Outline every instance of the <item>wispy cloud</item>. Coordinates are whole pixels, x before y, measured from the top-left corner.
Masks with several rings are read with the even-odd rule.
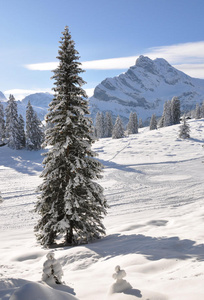
[[[182,71],[193,77],[204,78],[204,40],[199,42],[178,44],[167,46],[156,47],[148,49],[143,54],[153,59],[158,58],[162,58],[166,59],[169,63],[173,65]],[[107,59],[82,62],[82,68],[86,70],[100,70],[121,69],[126,69],[135,64],[135,62],[139,55],[133,56]],[[40,70],[38,71],[53,70],[58,66],[58,62],[46,62],[48,63],[29,64],[24,67],[30,70]]]

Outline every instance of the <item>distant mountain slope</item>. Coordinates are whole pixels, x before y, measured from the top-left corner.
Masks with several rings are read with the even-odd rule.
[[[97,85],[94,91],[94,95],[89,99],[91,116],[95,120],[95,116],[98,111],[110,111],[114,117],[121,116],[126,122],[131,111],[137,111],[138,117],[143,119],[143,121],[151,117],[154,112],[157,116],[161,116],[163,109],[164,102],[167,100],[171,100],[173,96],[177,96],[181,102],[181,107],[183,111],[188,111],[195,108],[196,103],[202,103],[204,99],[204,79],[199,79],[193,78],[178,70],[171,66],[166,60],[159,58],[152,60],[149,58],[141,55],[137,60],[135,65],[131,67],[124,73],[112,78],[107,78]],[[36,93],[26,97],[21,101],[17,101],[19,113],[20,112],[25,119],[26,107],[29,100],[41,120],[43,120],[53,96],[52,94],[46,93]],[[4,106],[6,106],[6,98],[1,91],[0,94],[0,101],[3,101]]]
[[[192,78],[184,73],[171,66],[166,60],[159,58],[152,60],[148,57],[140,56],[137,60],[135,65],[129,68],[125,73],[113,78],[107,78],[100,83],[94,90],[94,94],[90,99],[90,105],[92,116],[95,116],[98,110],[103,111],[111,111],[114,116],[120,115],[124,118],[128,118],[131,111],[136,111],[140,117],[144,120],[150,117],[154,113],[158,116],[162,115],[163,105],[166,100],[170,100],[174,96],[178,96],[181,102],[181,106],[183,110],[189,110],[195,107],[196,102],[201,103],[204,98],[204,80]]]
[[[4,94],[0,91],[0,101],[3,102],[7,101],[7,100]]]
[[[25,97],[22,101],[17,100],[18,109],[18,113],[22,115],[25,121],[26,117],[26,108],[29,100],[33,108],[37,114],[41,121],[42,120],[43,120],[48,111],[49,104],[53,98],[53,95],[48,93],[36,93]],[[0,102],[1,100],[5,108],[7,104],[7,100],[3,93],[1,91],[0,94]],[[1,99],[1,95],[3,95],[2,97]],[[4,99],[3,97],[4,95]]]

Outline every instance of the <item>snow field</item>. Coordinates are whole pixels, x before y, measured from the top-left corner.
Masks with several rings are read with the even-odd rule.
[[[33,230],[37,217],[33,210],[37,197],[36,188],[41,182],[40,174],[42,169],[41,163],[43,158],[39,155],[44,151],[31,152],[22,150],[15,151],[5,147],[0,147],[0,190],[4,201],[0,205],[0,238],[1,242],[0,253],[1,257],[0,280],[0,299],[8,300],[16,289],[28,282],[26,289],[31,291],[34,287],[41,295],[42,299],[70,299],[74,289],[75,297],[81,300],[100,300],[104,299],[121,300],[135,299],[164,300],[203,300],[204,296],[203,282],[204,278],[204,235],[203,231],[204,213],[203,197],[204,193],[204,164],[202,163],[204,155],[204,119],[189,121],[191,138],[187,140],[178,139],[179,124],[173,126],[151,131],[146,128],[139,130],[139,134],[116,140],[110,139],[101,139],[95,143],[94,147],[104,165],[104,177],[99,181],[103,187],[110,207],[104,221],[107,231],[107,237],[87,245],[54,249],[55,256],[62,265],[64,275],[62,279],[67,284],[60,287],[60,291],[55,289],[50,291],[48,286],[36,284],[41,281],[43,265],[49,250],[43,249],[36,241]],[[128,274],[125,278],[133,288],[123,293],[110,294],[110,290],[115,281],[112,276],[118,264]],[[21,290],[17,296],[12,296],[11,300],[24,300],[25,290],[24,295]],[[34,286],[27,281],[33,281]]]

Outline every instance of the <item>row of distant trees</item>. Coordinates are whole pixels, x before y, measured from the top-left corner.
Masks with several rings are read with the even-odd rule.
[[[41,122],[39,119],[30,102],[28,102],[26,110],[26,124],[21,114],[18,115],[18,111],[17,104],[13,95],[9,95],[9,99],[4,113],[3,105],[0,101],[0,145],[7,144],[11,148],[16,150],[25,148],[29,150],[37,150],[41,149],[41,145],[43,141],[44,136]]]
[[[110,112],[102,113],[104,112],[98,112],[96,116],[94,131],[95,137],[98,138],[111,137],[115,139],[124,137],[126,133],[127,134],[138,134],[138,128],[143,128],[142,119],[138,119],[136,112],[131,112],[129,116],[129,120],[127,126],[125,127],[120,116],[117,117],[115,122],[113,125],[112,117]],[[149,128],[152,130],[163,127],[179,124],[181,119],[181,115],[180,100],[175,96],[170,100],[165,102],[162,115],[158,122],[157,117],[154,113],[151,117]],[[193,114],[196,119],[204,118],[204,101],[201,105],[197,104],[195,110]]]
[[[114,124],[113,123],[112,117],[110,112],[106,112],[104,116],[103,112],[98,112],[96,116],[96,119],[94,129],[94,134],[96,138],[98,138],[111,137],[115,139],[124,137],[126,130],[127,134],[134,134],[138,133],[138,128],[140,128],[143,126],[142,121],[140,118],[138,123],[138,118],[136,112],[131,112],[129,116],[129,120],[127,125],[125,129],[122,120],[120,116],[117,117]]]

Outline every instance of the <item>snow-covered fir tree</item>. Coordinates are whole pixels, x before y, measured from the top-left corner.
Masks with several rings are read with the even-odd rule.
[[[158,129],[157,128],[157,122],[155,114],[153,114],[150,121],[150,130]]]
[[[5,127],[4,112],[3,105],[0,101],[0,144],[2,144],[5,137]]]
[[[41,123],[39,119],[30,102],[30,100],[27,105],[26,112],[26,148],[29,150],[37,150],[41,149],[41,147],[43,140],[43,133],[41,127]]]
[[[113,126],[112,117],[110,112],[106,112],[105,117],[105,137],[111,137],[112,135]]]
[[[137,134],[138,132],[138,120],[136,112],[132,113],[134,112],[131,112],[129,117],[129,121],[127,125],[127,130],[128,134]]]
[[[139,118],[138,125],[139,128],[143,128],[143,122],[141,118]]]
[[[25,129],[25,123],[22,115],[20,114],[18,119],[19,135],[19,149],[21,149],[25,148],[26,142],[25,132],[24,127]]]
[[[167,101],[164,103],[163,118],[163,127],[170,126],[173,124],[172,119],[171,105],[171,101],[169,101],[171,100]]]
[[[179,130],[179,137],[183,139],[191,138],[190,137],[190,127],[186,120],[186,116],[184,114],[183,119],[183,123],[184,124],[180,125]]]
[[[204,100],[201,106],[201,118],[204,118]]]
[[[101,112],[97,112],[96,116],[95,127],[95,134],[96,138],[101,138],[105,137],[105,125],[104,114]]]
[[[201,108],[199,104],[197,102],[195,112],[195,119],[200,119],[201,117]]]
[[[44,262],[43,267],[42,281],[46,282],[49,285],[62,284],[62,280],[63,272],[62,267],[58,260],[55,259],[55,256],[53,252],[49,252],[46,256],[47,258],[48,259]]]
[[[116,119],[113,129],[112,134],[112,138],[114,139],[123,138],[124,136],[124,130],[122,122],[120,117],[118,116]]]
[[[180,122],[181,111],[180,110],[180,99],[179,101],[178,97],[173,97],[171,101],[171,112],[172,124],[179,124]]]
[[[6,112],[6,137],[8,146],[13,149],[20,149],[19,127],[18,124],[18,117],[17,104],[13,95],[10,95],[9,98],[5,112]]]
[[[54,90],[55,94],[46,117],[48,122],[52,122],[53,126],[46,131],[44,146],[51,146],[46,154],[43,162],[44,166],[44,170],[41,175],[43,182],[39,187],[40,195],[36,206],[36,210],[41,216],[35,228],[38,240],[45,246],[49,246],[56,242],[57,238],[63,240],[65,244],[73,245],[86,242],[100,237],[105,234],[105,230],[102,220],[106,212],[108,205],[103,193],[103,189],[95,180],[101,178],[102,164],[93,157],[97,154],[90,149],[94,142],[93,133],[93,127],[91,119],[87,116],[89,112],[86,93],[81,86],[85,83],[79,75],[83,71],[80,67],[78,52],[75,49],[75,44],[66,26],[61,39],[58,53],[59,65],[54,71],[55,86]]]

